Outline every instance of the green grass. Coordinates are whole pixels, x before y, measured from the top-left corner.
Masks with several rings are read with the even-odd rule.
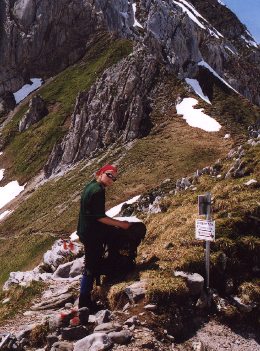
[[[4,324],[8,318],[14,317],[17,313],[21,313],[31,306],[32,299],[39,295],[43,291],[44,285],[42,282],[33,282],[30,286],[26,287],[16,286],[12,287],[8,292],[0,292],[0,325]],[[7,298],[10,298],[9,302],[2,304],[2,301]]]
[[[56,142],[60,141],[68,129],[72,112],[79,92],[88,90],[98,77],[103,73],[105,69],[114,64],[127,55],[132,51],[132,44],[130,41],[119,39],[114,42],[108,34],[102,34],[92,44],[85,57],[78,63],[73,66],[68,68],[51,80],[42,88],[38,92],[47,103],[49,114],[43,119],[22,133],[18,133],[18,124],[28,107],[28,104],[24,105],[16,114],[11,122],[7,124],[2,133],[3,143],[5,147],[5,158],[11,165],[7,171],[7,180],[14,177],[23,183],[31,178],[41,170],[46,162],[51,151]]]
[[[11,271],[20,271],[33,269],[42,259],[43,253],[48,250],[54,241],[54,237],[49,235],[37,235],[24,236],[22,235],[18,237],[13,237],[5,239],[0,239],[1,246],[0,249],[0,259],[1,263],[0,282],[0,287],[7,280]]]

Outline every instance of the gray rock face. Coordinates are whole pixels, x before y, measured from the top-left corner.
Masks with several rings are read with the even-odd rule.
[[[41,97],[40,95],[36,95],[30,100],[29,109],[21,120],[19,124],[19,132],[21,132],[29,128],[32,124],[36,123],[48,114],[48,110],[45,102]]]
[[[46,77],[58,72],[79,59],[85,53],[85,45],[93,34],[101,30],[107,29],[122,34],[130,34],[129,26],[134,23],[133,8],[127,0],[121,0],[114,3],[101,0],[62,0],[58,1],[44,0],[2,0],[0,10],[0,83],[0,96],[5,92],[9,91],[13,92],[19,89],[27,79],[35,76]]]
[[[102,27],[98,16],[96,13],[91,1],[83,0],[76,0],[72,1],[66,0],[55,2],[48,0],[35,1],[33,0],[21,0],[13,1],[5,0],[2,5],[3,9],[2,17],[4,25],[1,31],[0,42],[0,82],[0,95],[6,91],[14,91],[19,89],[23,84],[25,79],[34,76],[47,76],[65,68],[65,67],[74,62],[84,53],[84,45],[90,36],[97,30]]]
[[[60,145],[56,145],[45,168],[45,174],[47,177],[54,171],[87,157],[93,156],[95,152],[111,144],[119,141],[126,142],[145,135],[149,130],[149,105],[147,98],[152,86],[157,73],[158,58],[144,48],[137,47],[135,53],[120,62],[116,65],[106,70],[102,76],[92,87],[88,93],[81,93],[78,97],[72,117],[72,123],[69,132],[65,137]]]

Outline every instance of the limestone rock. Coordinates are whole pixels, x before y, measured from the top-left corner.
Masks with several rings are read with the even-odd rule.
[[[69,278],[70,274],[70,271],[73,264],[73,262],[69,262],[59,265],[55,272],[54,271],[53,278]]]
[[[187,284],[190,291],[191,295],[199,295],[202,293],[204,285],[204,279],[200,274],[196,273],[186,273],[181,271],[177,271],[173,274],[177,277],[182,277],[186,279],[187,279]]]
[[[72,164],[84,158],[93,157],[97,151],[118,141],[125,142],[129,141],[147,134],[150,128],[149,115],[150,110],[148,96],[158,71],[157,69],[159,61],[158,57],[142,46],[137,46],[135,52],[115,65],[107,69],[91,88],[88,92],[83,92],[79,94],[72,117],[72,121],[70,129],[68,133],[60,144],[55,146],[44,169],[47,177],[51,175],[54,171],[58,171],[64,166]]]
[[[96,318],[96,322],[98,325],[109,322],[110,321],[111,313],[109,310],[102,310],[98,312],[97,312],[95,316]]]
[[[108,335],[113,343],[120,344],[126,344],[130,342],[132,337],[132,333],[128,330],[121,330],[123,331],[116,332],[112,332],[108,334]]]
[[[129,286],[124,289],[126,290],[124,290],[131,302],[136,302],[144,297],[147,290],[147,281],[143,280],[141,281],[135,282]]]
[[[60,307],[62,307],[68,302],[72,301],[73,299],[73,295],[70,293],[64,293],[66,294],[61,294],[60,296],[52,298],[47,301],[42,301],[42,302],[31,307],[31,309],[35,311],[37,310],[41,310],[56,309]]]
[[[103,350],[107,350],[111,348],[113,344],[111,340],[107,334],[105,333],[94,333],[76,342],[73,351],[78,351],[87,350],[92,351]]]
[[[48,110],[45,101],[42,99],[40,95],[36,95],[30,100],[29,109],[19,123],[19,132],[21,132],[29,128],[32,124],[36,123],[48,114]]]

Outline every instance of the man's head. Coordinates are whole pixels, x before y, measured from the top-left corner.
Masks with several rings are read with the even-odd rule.
[[[117,171],[117,167],[108,164],[102,167],[96,172],[97,180],[103,184],[104,186],[108,186],[112,185],[115,180],[116,182]]]

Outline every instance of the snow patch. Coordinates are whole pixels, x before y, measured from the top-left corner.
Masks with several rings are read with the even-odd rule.
[[[185,80],[187,84],[189,84],[193,89],[198,96],[199,96],[205,101],[210,104],[211,104],[211,103],[208,97],[204,94],[198,81],[199,80],[187,78]]]
[[[238,94],[240,93],[236,90],[221,77],[217,74],[217,73],[209,64],[202,60],[198,64],[198,66],[202,66],[206,68],[211,72],[226,85],[230,88],[235,92]]]
[[[136,10],[137,12],[136,7],[136,3],[133,3],[133,7],[134,19],[134,26],[133,24],[134,28],[136,26],[143,28],[143,27],[140,23],[136,18]]]
[[[225,48],[229,50],[232,54],[237,55],[229,46],[225,45]]]
[[[0,214],[0,221],[5,217],[11,213],[13,211],[7,210],[5,211],[4,212]]]
[[[43,84],[43,80],[40,78],[33,78],[29,80],[33,83],[31,84],[27,84],[25,85],[19,90],[13,94],[16,102],[17,104],[27,97],[29,94],[37,89]]]
[[[219,2],[222,6],[226,6],[224,2],[222,0],[218,0],[218,4]]]
[[[199,128],[206,131],[211,132],[216,132],[220,130],[221,126],[216,120],[209,116],[203,113],[203,109],[194,109],[193,106],[195,106],[198,102],[196,99],[192,98],[184,98],[182,102],[181,102],[176,105],[176,109],[178,114],[183,115],[183,117],[190,126]]]
[[[135,216],[131,216],[129,217],[114,217],[114,219],[121,221],[136,222],[140,222],[142,221]]]
[[[0,209],[5,206],[5,205],[11,201],[17,196],[24,190],[24,186],[19,186],[19,184],[17,181],[13,181],[2,187],[0,187]]]
[[[123,205],[126,204],[132,204],[134,203],[139,199],[140,195],[136,196],[129,200],[125,202],[121,203],[118,205],[112,208],[106,212],[106,215],[110,217],[113,217],[119,214]]]
[[[188,7],[187,7],[182,3],[178,2],[174,0],[173,0],[173,4],[174,3],[180,7],[182,8],[183,12],[187,13],[187,14],[191,19],[194,22],[200,27],[203,29],[207,29],[206,28],[197,18],[189,9],[190,7],[191,9],[191,5]],[[197,11],[194,9],[191,10],[195,13],[197,13]],[[198,13],[199,17],[203,18],[202,17],[202,16]]]
[[[4,169],[0,169],[0,182],[2,180],[4,176],[4,172],[5,170]]]
[[[242,35],[241,34],[241,38],[250,46],[253,46],[257,48],[258,48],[258,47],[257,43],[253,40],[249,40]],[[250,35],[251,37],[251,34]]]

